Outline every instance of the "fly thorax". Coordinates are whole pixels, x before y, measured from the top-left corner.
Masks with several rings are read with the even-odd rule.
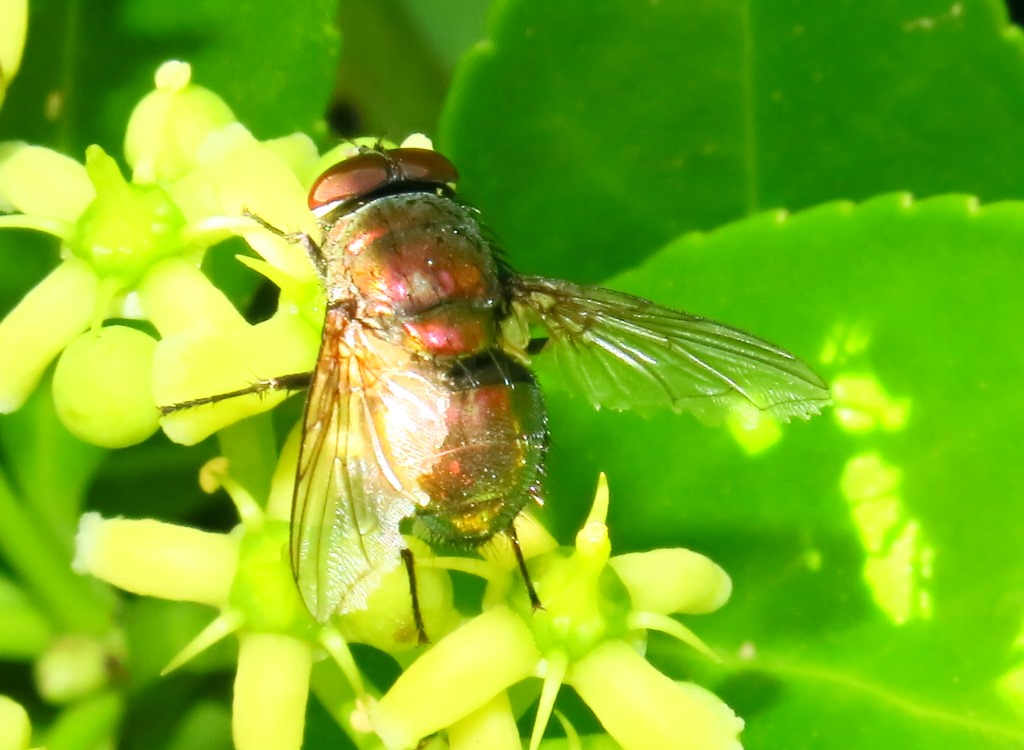
[[[501,295],[494,252],[482,237],[478,225],[464,208],[444,196],[419,193],[381,197],[353,212],[332,229],[327,242],[334,245],[326,254],[329,265],[340,264],[340,273],[362,301],[369,322],[387,340],[430,355],[457,357],[478,353],[492,347],[497,335],[497,308]]]

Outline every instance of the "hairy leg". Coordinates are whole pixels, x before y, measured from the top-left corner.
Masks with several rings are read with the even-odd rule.
[[[312,372],[292,374],[256,381],[249,386],[232,391],[189,400],[159,407],[161,414],[165,416],[183,410],[214,403],[242,396],[283,390],[288,391],[299,391],[308,387],[313,376]]]
[[[534,610],[543,609],[542,605],[531,580],[514,526],[510,525],[507,531],[517,562],[519,568],[523,578],[531,604]]]
[[[414,620],[417,631],[418,642],[422,644],[430,643],[426,634],[421,612],[415,572],[414,559],[412,551],[405,547],[401,552],[402,559],[406,570],[409,582]]]
[[[321,248],[309,234],[302,232],[287,232],[276,227],[245,208],[242,213],[246,217],[252,220],[271,233],[303,248],[313,264],[318,270],[322,277],[326,270]]]

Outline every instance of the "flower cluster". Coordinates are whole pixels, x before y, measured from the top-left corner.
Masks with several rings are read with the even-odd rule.
[[[320,319],[316,278],[303,252],[242,215],[247,209],[276,225],[314,232],[313,219],[305,208],[303,181],[314,175],[321,161],[310,138],[299,134],[264,143],[255,140],[217,96],[190,83],[190,69],[183,63],[167,63],[156,73],[157,89],[138,104],[127,129],[125,151],[133,178],[127,182],[114,160],[95,145],[87,151],[85,166],[49,150],[21,143],[0,144],[0,210],[0,227],[31,228],[61,239],[63,262],[0,323],[0,344],[20,365],[0,371],[0,413],[19,409],[54,358],[60,355],[54,377],[54,398],[59,416],[72,433],[99,446],[120,447],[142,441],[159,427],[156,404],[183,401],[191,394],[224,392],[251,383],[252,372],[266,370],[258,355],[270,352],[273,366],[290,372],[308,370],[315,355]],[[198,268],[206,249],[233,234],[243,236],[264,258],[247,260],[283,287],[279,314],[257,326],[249,325],[228,299]],[[164,425],[169,435],[182,442],[194,442],[246,414],[277,403],[269,397],[256,407],[242,399],[223,413],[215,409],[202,412],[210,421],[175,432],[176,420]],[[108,319],[144,320],[150,327],[104,324]]]
[[[508,692],[520,683],[531,684],[538,708],[530,748],[540,746],[561,684],[569,685],[585,700],[609,735],[624,748],[736,748],[742,723],[723,703],[700,687],[671,680],[642,658],[647,630],[663,631],[708,654],[707,648],[671,614],[709,612],[725,603],[731,586],[725,572],[701,555],[678,548],[612,557],[605,522],[608,493],[602,479],[589,519],[570,548],[559,548],[533,523],[518,530],[543,609],[533,611],[510,552],[496,544],[480,559],[436,557],[416,538],[406,540],[416,557],[419,604],[432,645],[419,645],[407,578],[399,566],[371,595],[367,608],[319,624],[309,615],[294,586],[287,553],[288,523],[300,434],[296,428],[281,450],[269,492],[255,497],[228,458],[209,462],[200,478],[207,489],[227,491],[241,520],[230,534],[216,534],[153,520],[106,519],[89,512],[80,519],[74,569],[138,595],[209,605],[220,612],[165,669],[173,670],[231,634],[240,641],[231,724],[236,748],[288,750],[302,744],[307,696],[312,689],[359,747],[406,748],[444,730],[449,747],[519,748],[516,720],[523,708]],[[20,409],[55,360],[52,389],[56,412],[70,432],[95,446],[120,447],[140,442],[160,428],[177,443],[193,444],[281,401],[285,394],[252,394],[162,416],[158,406],[246,389],[256,375],[304,372],[313,368],[323,317],[323,291],[303,250],[249,217],[289,232],[317,233],[302,188],[353,144],[319,155],[309,137],[298,135],[258,142],[215,94],[191,83],[189,66],[173,61],[157,71],[156,89],[138,104],[127,129],[125,153],[130,180],[100,147],[89,148],[84,165],[49,150],[17,142],[0,147],[0,227],[38,230],[61,239],[62,263],[0,322],[0,348],[19,366],[0,368],[0,413]],[[199,268],[206,249],[230,236],[241,236],[256,254],[238,258],[280,288],[278,309],[264,322],[250,324]],[[393,655],[407,669],[384,693],[365,681],[347,643],[362,642]],[[484,577],[485,593],[469,617],[453,605],[452,569]],[[129,658],[114,630],[92,654],[90,664]],[[318,689],[318,662],[327,656],[344,688]],[[94,683],[76,683],[76,697],[108,687],[101,672]]]
[[[414,537],[408,540],[417,557],[417,584],[426,629],[438,642],[424,649],[383,696],[368,691],[346,644],[362,641],[403,659],[418,643],[405,571],[397,568],[371,596],[366,610],[339,616],[326,626],[317,625],[305,610],[292,583],[287,554],[287,524],[263,511],[218,461],[207,469],[230,493],[243,522],[236,532],[224,536],[151,520],[104,519],[93,513],[83,517],[77,541],[76,569],[136,593],[218,606],[221,614],[166,667],[169,672],[228,634],[237,633],[240,643],[233,709],[234,739],[239,750],[300,747],[312,664],[327,653],[346,676],[349,691],[331,707],[358,745],[369,732],[393,750],[415,747],[425,737],[446,730],[449,748],[520,748],[520,739],[508,690],[525,679],[540,679],[539,708],[529,747],[539,748],[560,685],[570,684],[592,709],[607,732],[625,749],[676,748],[734,750],[742,723],[722,701],[693,683],[677,683],[660,673],[642,657],[645,630],[660,630],[709,655],[708,648],[670,613],[708,613],[725,603],[730,591],[729,577],[706,557],[681,548],[611,556],[605,520],[609,492],[602,476],[592,511],[572,548],[559,548],[535,526],[524,523],[524,546],[543,609],[534,612],[508,551],[495,547],[484,561],[436,558]],[[488,581],[481,614],[462,618],[453,607],[448,568],[472,571]],[[268,509],[284,506],[297,454],[296,434],[282,454]]]

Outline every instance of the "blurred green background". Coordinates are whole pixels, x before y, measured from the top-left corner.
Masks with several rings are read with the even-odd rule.
[[[799,354],[833,384],[837,406],[810,422],[755,436],[701,426],[687,416],[596,413],[539,364],[552,415],[547,521],[567,543],[588,508],[598,471],[607,471],[612,491],[611,532],[616,551],[684,545],[709,555],[734,576],[734,600],[719,613],[688,622],[723,658],[713,665],[655,636],[648,651],[657,665],[677,679],[696,679],[719,693],[747,722],[747,748],[1018,748],[1024,746],[1024,481],[1017,466],[1021,449],[1024,299],[1024,148],[1024,45],[999,0],[883,0],[871,3],[727,0],[505,2],[382,0],[301,3],[125,0],[89,4],[33,1],[25,60],[0,112],[0,139],[38,142],[80,159],[91,142],[119,156],[125,121],[163,60],[190,61],[195,81],[218,92],[260,139],[303,129],[327,147],[340,136],[426,133],[459,166],[463,196],[478,207],[517,270],[610,285],[750,330]],[[136,448],[110,453],[78,443],[56,423],[44,387],[21,412],[0,418],[0,468],[64,556],[80,510],[171,519],[211,529],[229,529],[235,519],[227,499],[201,495],[194,476],[216,446],[183,449],[158,436]],[[200,608],[128,599],[119,611],[134,648],[119,744],[127,748],[227,747],[230,646],[166,680],[153,675],[210,617]],[[24,231],[0,232],[0,314],[5,313],[57,260],[56,246]],[[34,696],[30,664],[62,628],[41,606],[37,639],[0,656],[0,690],[23,701],[41,726],[59,714]],[[253,316],[269,302],[228,246],[212,251],[207,270]],[[310,708],[308,747],[346,746],[316,701]],[[11,597],[33,600],[34,587],[7,550],[0,572]],[[84,730],[50,743],[52,748],[98,747]]]

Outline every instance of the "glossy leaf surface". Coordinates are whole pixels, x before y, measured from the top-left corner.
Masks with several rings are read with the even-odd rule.
[[[879,746],[1010,748],[1024,740],[1020,696],[1014,692],[1024,608],[1016,594],[1023,571],[1024,526],[1016,509],[1016,454],[1023,448],[1018,428],[1024,409],[1011,386],[1024,367],[1024,350],[1016,343],[1024,306],[1015,290],[1024,266],[1019,248],[1024,226],[1024,204],[1002,203],[979,207],[972,198],[950,195],[915,203],[904,195],[889,195],[860,204],[832,203],[795,215],[763,214],[715,232],[684,237],[610,284],[672,305],[703,312],[782,342],[809,361],[831,385],[837,404],[822,417],[761,433],[711,429],[669,414],[646,420],[627,414],[593,413],[583,401],[560,393],[557,372],[545,379],[552,406],[551,506],[569,497],[584,497],[596,471],[607,471],[612,487],[611,525],[616,543],[627,548],[685,545],[708,554],[733,574],[735,597],[715,618],[713,645],[725,659],[724,670],[709,670],[748,725],[746,747],[845,748]],[[662,655],[673,662],[681,653],[670,648]],[[693,667],[681,661],[680,676]]]
[[[833,199],[860,200],[882,192],[908,190],[923,196],[958,190],[989,200],[1021,197],[1024,155],[1014,134],[1024,113],[1021,35],[997,0],[911,0],[903,2],[835,4],[741,0],[660,3],[506,0],[494,7],[488,36],[459,68],[441,127],[442,143],[462,172],[464,191],[478,204],[525,271],[596,282],[635,263],[684,230],[707,229],[775,206],[795,210]]]

